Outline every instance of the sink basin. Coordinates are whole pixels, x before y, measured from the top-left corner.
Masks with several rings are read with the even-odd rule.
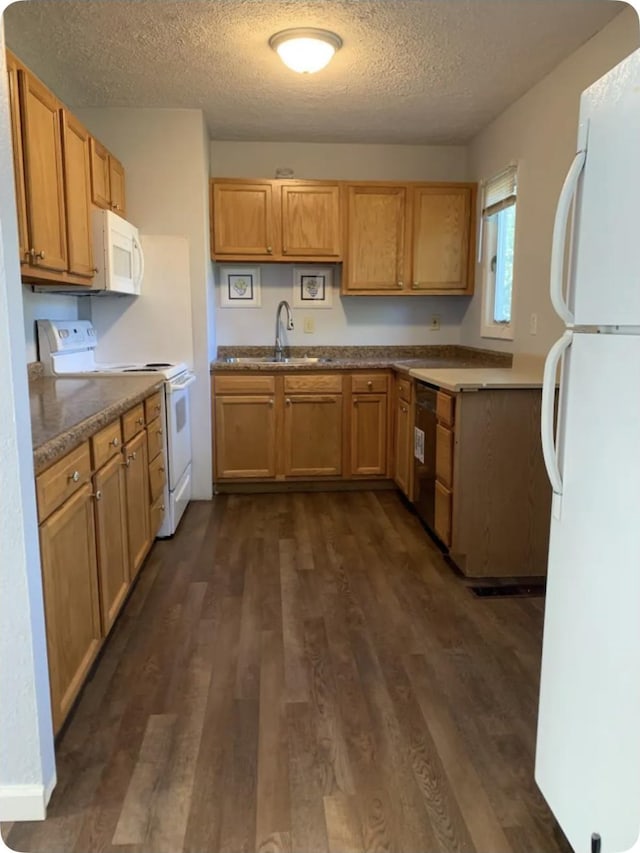
[[[315,357],[294,357],[284,358],[278,361],[270,356],[241,357],[227,356],[223,359],[225,363],[240,364],[286,364],[299,365],[323,363],[327,363],[331,362],[331,358]]]

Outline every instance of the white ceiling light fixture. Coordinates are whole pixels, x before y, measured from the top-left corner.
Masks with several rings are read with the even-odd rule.
[[[342,39],[336,34],[330,31],[314,28],[293,28],[278,32],[269,38],[269,44],[278,54],[285,65],[298,73],[314,73],[325,67],[330,61],[335,53],[342,45]]]

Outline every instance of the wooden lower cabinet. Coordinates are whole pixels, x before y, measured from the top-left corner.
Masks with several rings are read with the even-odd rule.
[[[387,472],[387,427],[388,417],[387,394],[364,393],[352,396],[351,425],[351,473],[355,476],[377,475],[383,477]]]
[[[276,446],[275,407],[274,394],[260,395],[219,396],[215,400],[215,458],[216,478],[243,479],[273,478],[276,474]]]
[[[488,389],[473,392],[453,394],[438,392],[437,404],[435,511],[434,532],[448,548],[451,559],[466,576],[476,578],[533,577],[546,575],[551,492],[544,466],[539,438],[540,406],[540,389]]]
[[[394,398],[395,415],[394,420],[393,465],[394,482],[409,499],[413,501],[413,468],[414,462],[413,445],[414,423],[414,391],[413,380],[406,376],[398,376],[395,381]]]
[[[306,477],[339,476],[342,472],[342,449],[343,399],[341,394],[320,394],[292,395],[285,398],[284,417],[284,472],[286,477]]]
[[[133,438],[125,444],[123,448],[126,492],[126,500],[128,524],[128,541],[130,573],[132,580],[137,574],[151,545],[150,510],[149,471],[147,445],[147,432],[143,429]]]
[[[100,647],[101,636],[93,497],[90,484],[85,484],[44,522],[40,525],[40,541],[54,733],[58,731],[79,691]]]
[[[128,540],[127,505],[125,470],[121,454],[117,453],[94,475],[95,511],[102,628],[105,635],[108,633],[126,597],[131,581],[129,562]]]

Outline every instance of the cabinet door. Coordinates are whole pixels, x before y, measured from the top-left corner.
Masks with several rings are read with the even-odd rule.
[[[325,395],[293,395],[286,397],[284,411],[284,474],[289,477],[338,476],[342,471],[342,435],[343,413],[342,396],[337,394]]]
[[[128,524],[128,541],[130,576],[134,580],[151,545],[149,481],[146,429],[139,433],[124,446],[126,496]]]
[[[26,71],[18,70],[22,114],[23,149],[30,246],[35,252],[34,257],[38,267],[59,271],[67,270],[67,250],[61,137],[60,104],[52,93]]]
[[[347,227],[348,241],[345,276],[343,284],[343,292],[402,292],[405,288],[406,248],[406,218],[407,190],[405,186],[391,187],[349,186],[347,190],[348,204],[348,222]]]
[[[469,284],[469,251],[471,208],[471,189],[467,187],[414,187],[413,192],[413,230],[412,289],[430,291],[467,291]]]
[[[109,167],[109,176],[110,206],[113,211],[124,218],[126,214],[125,189],[125,176],[124,167],[113,155],[109,155],[108,161]]]
[[[70,272],[89,277],[94,276],[93,263],[91,213],[90,197],[91,193],[89,133],[75,117],[64,108],[62,112],[64,178],[65,191],[68,251],[68,268]]]
[[[213,183],[213,238],[214,252],[221,255],[254,256],[269,256],[274,254],[273,208],[272,187],[271,182],[258,182],[254,183],[224,184]]]
[[[436,481],[435,486],[435,511],[434,528],[437,535],[447,547],[451,546],[452,524],[452,495],[451,491],[444,487],[440,482]]]
[[[69,499],[40,526],[40,540],[53,721],[55,732],[59,730],[86,676],[99,648],[101,640],[93,501],[90,484],[86,484]]]
[[[108,633],[123,603],[130,585],[128,546],[126,486],[125,481],[125,468],[122,461],[122,455],[118,453],[94,475],[94,479],[98,566],[102,628],[104,636]]]
[[[11,55],[7,53],[7,63],[11,120],[13,159],[18,227],[20,260],[21,264],[26,263],[29,246],[27,226],[22,137],[18,80],[18,64]]]
[[[92,199],[93,203],[99,207],[106,209],[110,209],[111,205],[109,163],[109,152],[102,144],[92,137],[90,141],[91,173],[91,185]]]
[[[436,459],[435,463],[436,471],[436,476],[443,486],[449,489],[453,488],[453,468],[454,446],[454,432],[439,423],[436,428]]]
[[[413,456],[412,451],[412,433],[411,410],[409,404],[398,398],[396,402],[395,437],[394,451],[395,463],[394,480],[405,495],[411,498],[411,468]]]
[[[215,446],[216,478],[275,478],[276,439],[275,420],[275,400],[273,395],[251,395],[249,396],[217,396],[215,400]]]
[[[387,394],[360,394],[352,396],[351,431],[351,473],[356,476],[371,475],[385,476],[387,469]]]
[[[282,238],[282,255],[337,259],[341,255],[340,227],[340,199],[339,186],[335,185],[283,186],[281,190]]]

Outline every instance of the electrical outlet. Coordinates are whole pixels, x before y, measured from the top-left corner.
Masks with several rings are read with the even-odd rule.
[[[440,331],[440,315],[432,315],[431,319],[430,328],[431,331]]]
[[[311,334],[315,333],[315,321],[313,317],[304,317],[303,323],[303,327],[304,333]]]
[[[531,313],[530,318],[529,326],[529,330],[531,335],[537,335],[537,313]]]

